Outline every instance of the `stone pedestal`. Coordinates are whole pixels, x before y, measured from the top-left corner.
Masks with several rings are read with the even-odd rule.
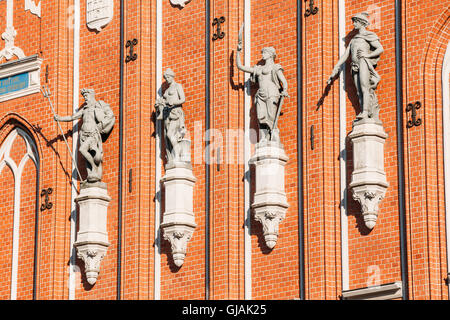
[[[92,286],[96,283],[98,275],[100,271],[100,265],[109,245],[107,230],[107,208],[111,199],[107,193],[106,184],[102,183],[98,183],[91,185],[87,184],[81,187],[80,195],[75,200],[79,206],[79,230],[77,234],[77,239],[74,245],[77,250],[77,256],[85,262],[85,271],[87,280]]]
[[[277,142],[266,142],[258,144],[254,155],[250,160],[250,164],[255,165],[255,193],[252,208],[255,214],[255,220],[259,221],[262,225],[265,242],[268,248],[273,249],[277,243],[279,231],[279,224],[285,217],[288,206],[285,190],[285,166],[288,160],[287,156],[282,145]]]
[[[353,145],[353,156],[354,168],[350,185],[353,194],[353,198],[361,204],[362,214],[366,225],[368,229],[373,229],[376,224],[379,208],[379,204],[385,196],[388,185],[384,168],[384,146],[387,136],[381,123],[368,120],[361,120],[354,123],[352,131],[349,136]]]
[[[165,191],[165,211],[163,215],[163,221],[161,225],[163,232],[163,237],[170,242],[172,251],[173,259],[176,266],[180,267],[183,265],[187,249],[187,243],[191,238],[196,227],[195,218],[193,211],[193,190],[196,179],[193,175],[191,164],[186,162],[174,162],[166,166],[166,174],[160,181],[164,183]]]

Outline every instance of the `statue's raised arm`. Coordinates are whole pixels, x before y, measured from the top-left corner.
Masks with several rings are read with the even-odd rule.
[[[243,65],[242,64],[240,55],[242,50],[242,37],[244,26],[244,24],[242,24],[242,25],[239,32],[237,49],[236,52],[236,65],[238,69],[244,72],[251,73],[255,72],[254,71],[254,68]]]

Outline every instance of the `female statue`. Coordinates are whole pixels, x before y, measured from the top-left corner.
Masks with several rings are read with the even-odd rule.
[[[189,150],[183,150],[184,144],[181,143],[186,133],[184,113],[182,109],[182,105],[185,101],[185,95],[181,84],[176,83],[174,80],[175,74],[170,68],[164,72],[164,77],[169,87],[164,91],[163,96],[157,100],[155,106],[157,110],[157,119],[164,121],[166,151],[168,162],[170,163],[174,161],[181,161],[184,153],[189,152]]]
[[[262,49],[262,58],[265,62],[264,65],[256,65],[252,67],[244,66],[241,63],[240,53],[242,52],[241,35],[240,34],[236,57],[236,64],[238,69],[251,74],[251,82],[258,82],[259,88],[255,97],[255,102],[259,124],[260,142],[273,141],[279,142],[279,131],[277,127],[277,123],[284,97],[288,96],[287,91],[288,85],[283,73],[283,69],[279,64],[275,64],[276,52],[274,48],[270,47],[266,47]]]
[[[381,78],[375,69],[379,59],[384,50],[377,35],[371,31],[367,31],[366,28],[369,24],[368,13],[361,13],[352,17],[353,24],[358,33],[353,37],[343,56],[341,57],[333,70],[328,82],[330,84],[333,78],[339,74],[341,65],[346,62],[349,57],[351,57],[352,76],[355,84],[362,112],[357,116],[357,120],[371,118],[379,121],[378,115],[379,109],[378,100],[375,91]]]

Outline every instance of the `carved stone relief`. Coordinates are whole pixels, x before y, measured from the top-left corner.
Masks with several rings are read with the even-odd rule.
[[[171,3],[175,6],[179,6],[183,8],[184,8],[186,4],[190,2],[192,0],[170,0]]]
[[[86,22],[89,29],[96,30],[99,32],[112,20],[114,13],[114,0],[87,0],[86,5]]]
[[[6,24],[6,28],[4,32],[0,35],[5,42],[5,47],[0,52],[0,60],[4,58],[9,61],[13,56],[17,56],[17,58],[21,59],[25,57],[23,50],[18,47],[14,45],[15,37],[17,36],[17,32],[13,25],[13,0],[7,0]]]
[[[41,17],[41,1],[38,0],[38,4],[35,3],[35,0],[25,0],[25,11],[29,11],[28,10],[33,14],[39,17]]]

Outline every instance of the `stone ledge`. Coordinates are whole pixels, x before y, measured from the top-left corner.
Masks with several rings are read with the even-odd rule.
[[[342,300],[390,300],[400,298],[402,298],[402,283],[398,281],[397,282],[389,284],[378,286],[369,287],[360,289],[351,290],[342,292]]]
[[[17,98],[36,93],[40,92],[40,70],[43,59],[39,58],[37,54],[35,55],[16,60],[0,64],[0,79],[9,77],[24,73],[29,73],[29,80],[28,87],[23,89],[7,93],[0,96],[0,102],[1,102]]]

